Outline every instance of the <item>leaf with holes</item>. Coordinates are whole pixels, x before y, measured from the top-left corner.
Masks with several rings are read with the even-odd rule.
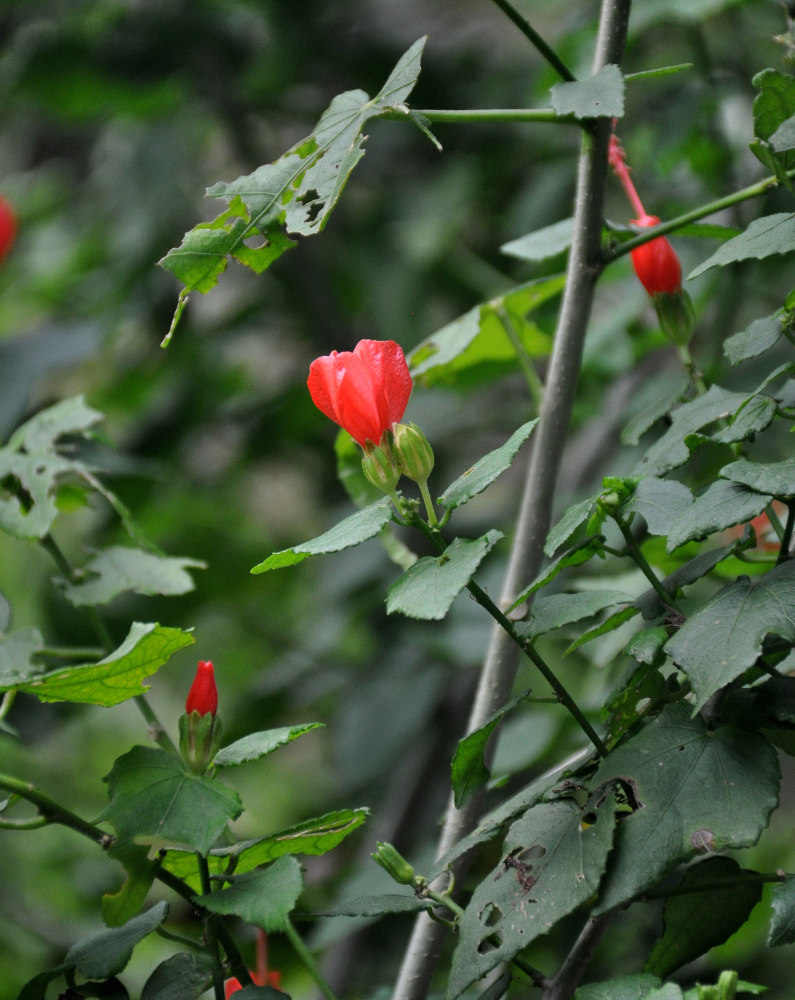
[[[217,183],[206,191],[208,196],[227,199],[230,207],[213,222],[201,224],[186,234],[181,246],[171,250],[159,263],[172,272],[184,285],[186,291],[206,292],[216,284],[230,257],[261,272],[293,244],[287,234],[310,235],[322,230],[352,171],[364,154],[364,129],[367,122],[397,107],[401,110],[419,75],[421,55],[426,39],[421,38],[400,58],[380,92],[372,99],[361,89],[336,95],[310,135],[288,150],[280,159],[230,183]],[[263,241],[253,248],[245,242],[253,236]],[[183,292],[178,313],[185,302]]]
[[[657,884],[674,866],[700,853],[754,845],[777,803],[780,774],[776,752],[761,735],[730,726],[709,729],[700,717],[691,718],[689,706],[679,703],[669,706],[626,741],[617,746],[601,764],[593,779],[593,787],[618,778],[631,789],[638,807],[618,825],[613,852],[594,915],[609,911]]]
[[[460,921],[458,945],[454,953],[448,991],[450,1000],[459,996],[474,982],[502,963],[510,960],[534,940],[548,931],[563,917],[581,905],[597,891],[612,843],[616,803],[612,795],[598,807],[594,824],[584,826],[584,817],[577,805],[567,800],[536,805],[511,826],[504,844],[504,857],[476,889]]]
[[[666,644],[666,651],[687,674],[697,698],[696,708],[700,708],[710,696],[732,681],[753,665],[761,654],[765,636],[773,633],[790,644],[795,644],[795,561],[787,560],[754,581],[745,576],[733,581],[694,613]]]

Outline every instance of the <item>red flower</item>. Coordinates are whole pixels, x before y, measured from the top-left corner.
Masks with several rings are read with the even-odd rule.
[[[375,445],[379,444],[385,431],[402,419],[412,388],[412,381],[401,346],[392,341],[361,340],[351,352],[333,352],[312,362],[307,384],[314,403],[326,416],[342,427],[366,450],[368,441]]]
[[[670,243],[665,237],[659,237],[631,251],[632,262],[637,276],[651,297],[662,293],[673,293],[681,291],[682,270],[678,257]],[[633,220],[634,224],[644,227],[652,227],[660,223],[660,218],[644,214],[641,218]]]
[[[15,238],[17,229],[17,224],[15,215],[11,207],[7,201],[0,196],[0,259],[2,259],[10,250]]]
[[[186,700],[185,708],[188,715],[195,711],[203,716],[207,714],[216,715],[218,700],[218,694],[214,677],[214,668],[211,661],[199,661],[196,674]]]
[[[274,970],[261,975],[255,972],[251,972],[253,984],[259,986],[271,986],[278,990],[281,986],[281,975],[279,971]],[[231,995],[243,989],[240,982],[237,978],[233,977],[225,980],[225,999],[229,1000]]]

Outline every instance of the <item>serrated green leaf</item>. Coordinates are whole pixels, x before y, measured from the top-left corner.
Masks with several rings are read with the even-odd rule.
[[[677,568],[663,579],[662,584],[667,593],[672,594],[705,576],[726,559],[735,551],[735,544],[729,545],[699,553]],[[662,605],[659,593],[651,588],[635,600],[635,605],[647,621],[668,610]],[[645,551],[649,546],[643,546]]]
[[[211,912],[237,916],[245,922],[262,928],[269,933],[282,932],[286,927],[289,914],[293,909],[303,887],[302,868],[295,858],[287,856],[275,861],[265,869],[259,869],[237,877],[230,887],[208,895],[196,896],[196,902]]]
[[[208,291],[216,284],[230,256],[260,273],[293,244],[286,234],[310,235],[322,230],[352,171],[365,152],[363,130],[368,121],[403,103],[411,91],[419,74],[421,54],[426,38],[416,41],[399,60],[382,89],[372,100],[360,89],[336,95],[311,134],[287,151],[281,158],[229,183],[219,183],[208,189],[207,196],[229,199],[230,207],[214,222],[197,226],[186,235],[181,245],[173,249],[158,263],[172,272],[189,290]],[[258,235],[264,240],[260,247],[246,246],[245,239]]]
[[[779,127],[795,113],[795,78],[789,74],[768,68],[756,74],[751,82],[760,92],[755,98],[753,106],[754,134],[760,139],[769,140]]]
[[[452,761],[451,772],[455,806],[459,809],[471,795],[485,785],[491,773],[485,762],[485,749],[491,735],[506,715],[530,694],[529,690],[512,699],[494,714],[481,726],[459,741]]]
[[[637,474],[643,476],[659,476],[683,464],[690,456],[690,449],[684,441],[688,436],[719,420],[724,420],[737,411],[748,398],[747,394],[732,392],[713,384],[704,394],[674,409],[671,414],[671,425],[665,434],[650,447],[637,466]]]
[[[160,846],[180,845],[206,855],[227,827],[229,821],[240,815],[242,807],[238,794],[215,780],[189,774],[180,759],[160,749],[137,746],[116,760],[107,778],[110,802],[100,818],[113,824],[121,843],[129,841]]]
[[[756,492],[738,483],[719,479],[710,485],[707,490],[686,507],[681,515],[673,520],[668,530],[667,551],[672,551],[689,540],[703,538],[710,534],[747,521],[759,515],[772,498]]]
[[[615,779],[630,783],[639,806],[619,824],[614,848],[594,915],[613,909],[654,885],[676,865],[704,851],[754,845],[768,821],[769,815],[777,803],[780,775],[776,753],[761,735],[729,726],[709,730],[701,717],[691,717],[689,706],[679,703],[669,706],[609,754],[593,777],[593,788]]]
[[[61,401],[40,411],[19,427],[10,437],[7,447],[15,451],[23,451],[29,454],[51,451],[60,439],[68,435],[82,435],[103,419],[102,413],[88,406],[82,394]]]
[[[213,764],[218,767],[233,766],[258,759],[270,753],[280,746],[293,741],[310,730],[323,726],[323,723],[310,723],[297,726],[280,728],[252,733],[219,751],[213,760]]]
[[[564,593],[538,597],[533,603],[527,620],[516,624],[517,632],[524,637],[533,638],[568,624],[575,623],[598,614],[607,609],[621,605],[632,605],[633,598],[621,592],[612,590],[591,590],[578,593]]]
[[[529,586],[525,587],[508,610],[512,611],[527,600],[530,595],[548,583],[563,570],[567,568],[581,565],[590,560],[594,555],[603,554],[605,541],[604,536],[596,535],[585,539],[564,552],[539,574]]]
[[[740,881],[745,873],[733,859],[724,857],[712,857],[690,867],[676,888],[693,890],[683,895],[670,896],[666,901],[663,910],[664,932],[655,944],[646,963],[646,971],[664,977],[718,945],[722,944],[746,922],[751,911],[761,899],[763,887],[760,881]],[[716,887],[709,883],[735,881],[723,887]]]
[[[343,900],[334,906],[318,911],[313,911],[313,916],[320,917],[346,916],[355,917],[378,917],[386,914],[407,913],[414,913],[429,909],[429,903],[419,898],[415,895],[402,895],[394,893],[380,895],[359,897],[348,900]]]
[[[625,507],[625,512],[638,514],[643,517],[650,534],[667,535],[673,524],[677,522],[693,504],[693,495],[687,486],[674,480],[665,480],[651,476],[642,480],[638,485],[633,496]]]
[[[145,982],[141,994],[141,1000],[197,1000],[211,986],[214,962],[210,955],[200,952],[177,953],[157,966]]]
[[[776,314],[755,320],[745,330],[731,336],[724,343],[724,353],[733,366],[743,361],[758,356],[775,345],[783,335],[782,322],[782,315]]]
[[[471,579],[481,562],[502,536],[501,532],[493,530],[475,540],[456,538],[440,557],[422,557],[402,575],[389,589],[386,603],[387,613],[400,613],[412,618],[423,620],[439,620],[445,616],[455,598]]]
[[[669,637],[666,629],[662,626],[654,626],[642,630],[634,636],[626,648],[627,654],[634,659],[642,664],[651,665],[655,663],[659,657],[662,647]]]
[[[511,436],[505,444],[485,455],[468,470],[451,484],[438,499],[438,503],[447,509],[452,510],[463,505],[475,496],[482,492],[504,471],[509,468],[522,443],[529,437],[538,422],[538,417],[521,425]]]
[[[774,463],[755,463],[742,458],[721,468],[719,476],[758,492],[783,500],[795,498],[795,457]]]
[[[776,153],[780,153],[795,149],[795,114],[782,123],[770,137],[770,144]]]
[[[722,266],[746,259],[762,259],[774,254],[785,254],[795,250],[795,213],[776,213],[754,220],[748,227],[743,234],[730,240],[724,244],[709,258],[690,272],[688,279],[693,278],[716,266]]]
[[[108,855],[124,867],[127,877],[120,889],[115,893],[103,893],[101,904],[103,920],[108,927],[119,927],[132,918],[141,908],[154,880],[157,866],[155,862],[149,859],[147,848],[127,842],[126,844],[113,843],[108,849]]]
[[[657,420],[667,415],[672,409],[683,397],[689,385],[689,378],[684,374],[659,380],[661,384],[654,388],[658,390],[652,400],[644,405],[631,419],[621,433],[621,443],[633,445],[638,444],[644,433],[650,429]]]
[[[617,629],[621,625],[639,613],[637,607],[633,604],[609,615],[604,621],[580,634],[564,651],[564,657],[568,655],[577,648],[599,637]]]
[[[61,668],[42,675],[32,680],[5,682],[0,677],[0,690],[20,690],[34,695],[44,702],[65,701],[110,707],[145,692],[149,687],[142,682],[157,672],[176,651],[195,641],[192,635],[179,629],[161,626],[157,624],[135,622],[131,627],[126,639],[113,653],[98,662]]]
[[[390,498],[384,496],[377,502],[356,512],[320,536],[294,547],[274,553],[252,569],[251,574],[257,574],[298,564],[313,555],[334,553],[359,544],[376,536],[392,519],[392,510]]]
[[[207,859],[211,874],[218,874],[225,869],[230,860],[235,859],[235,871],[242,873],[289,854],[304,854],[312,856],[320,856],[330,851],[364,824],[369,815],[369,810],[364,808],[335,811],[257,839],[240,841],[232,846],[212,849]],[[176,849],[167,851],[163,866],[198,890],[200,884],[195,854]]]
[[[531,357],[545,357],[551,349],[551,338],[528,319],[534,310],[560,293],[565,284],[565,275],[557,275],[523,284],[502,296],[475,307],[435,332],[412,351],[408,358],[413,377],[427,384],[458,384],[465,380],[502,374],[517,367],[516,350],[504,327],[499,311],[504,310],[526,353]]]
[[[43,647],[42,635],[35,629],[22,629],[9,634],[0,634],[0,689],[7,690],[41,672],[41,667],[34,662],[33,658]]]
[[[559,521],[548,533],[544,548],[544,554],[551,558],[557,550],[569,539],[580,526],[586,522],[595,508],[597,497],[593,496],[575,503],[569,507]]]
[[[795,561],[786,561],[754,581],[746,577],[735,580],[713,597],[688,619],[666,645],[666,651],[687,674],[697,698],[696,708],[700,708],[712,694],[733,680],[754,664],[761,653],[764,637],[770,632],[795,645]]]
[[[121,593],[131,591],[139,594],[173,596],[191,592],[195,585],[187,568],[206,568],[206,563],[195,559],[167,557],[127,547],[115,546],[96,553],[83,568],[84,578],[77,584],[61,581],[62,589],[67,599],[76,606],[105,604]]]
[[[65,957],[65,964],[74,966],[80,974],[87,978],[100,980],[109,978],[124,969],[136,945],[164,922],[168,912],[168,905],[162,900],[145,912],[134,918],[121,927],[101,931],[76,943],[70,948]]]
[[[768,937],[768,945],[777,946],[795,943],[795,875],[788,875],[785,881],[773,887],[771,902],[772,912]]]
[[[647,974],[636,974],[607,981],[579,986],[574,995],[574,1000],[654,1000],[664,1000],[659,996],[661,981],[658,977]],[[682,994],[680,988],[674,984],[666,984],[675,991],[666,1000],[681,1000]]]
[[[551,100],[552,106],[558,115],[572,115],[579,120],[600,117],[620,118],[624,113],[624,78],[618,66],[611,64],[604,66],[594,75],[587,79],[570,82],[557,83],[551,89]]]
[[[583,829],[583,815],[572,801],[561,801],[535,805],[510,828],[504,844],[505,857],[476,889],[460,921],[459,942],[454,953],[447,996],[453,1000],[471,985],[498,965],[509,960],[596,892],[604,870],[614,831],[615,799],[610,795],[598,809],[595,823]]]
[[[573,218],[569,218],[503,244],[500,248],[501,253],[523,260],[534,262],[542,261],[558,255],[569,248],[573,234]]]

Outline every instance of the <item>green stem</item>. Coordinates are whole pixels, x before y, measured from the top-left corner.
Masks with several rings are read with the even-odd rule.
[[[428,517],[428,523],[432,529],[438,529],[439,525],[434,506],[426,480],[418,481],[418,486],[425,506]]]
[[[448,895],[440,893],[430,889],[427,889],[422,892],[423,898],[430,899],[454,913],[457,918],[463,917],[465,910],[460,906]]]
[[[525,376],[537,413],[540,409],[543,401],[543,385],[533,366],[532,360],[522,342],[503,300],[498,300],[493,307],[516,353],[517,358]]]
[[[697,369],[688,345],[677,345],[677,350],[684,367],[694,387],[699,395],[705,394],[707,390],[706,384]]]
[[[6,691],[0,704],[0,722],[7,717],[15,700],[17,692],[14,690]]]
[[[543,56],[565,81],[575,81],[576,77],[552,48],[538,33],[527,20],[514,7],[508,0],[493,0],[496,4],[531,42],[539,52]]]
[[[674,599],[665,588],[646,559],[636,542],[628,525],[616,511],[611,516],[618,526],[626,542],[626,554],[630,556],[647,579],[660,598],[664,605],[677,612],[681,613]]]
[[[608,250],[603,251],[602,260],[607,264],[629,253],[638,247],[660,236],[671,233],[691,223],[748,199],[762,195],[778,187],[780,183],[776,177],[770,176],[761,181],[741,189],[731,194],[707,203],[702,206],[645,230],[640,234]],[[788,177],[795,178],[795,169],[786,172]]]
[[[412,114],[425,119],[431,123],[449,124],[512,123],[560,123],[574,125],[582,125],[571,115],[558,115],[552,108],[502,108],[478,109],[405,109],[399,106],[381,113],[381,118],[391,121],[405,121]]]
[[[224,979],[216,930],[216,921],[213,913],[207,912],[205,918],[205,933],[208,951],[214,961],[212,975],[215,1000],[224,1000]],[[201,885],[202,896],[209,896],[212,891],[212,887],[207,859],[204,855],[197,853],[198,866]]]
[[[164,750],[179,757],[179,752],[176,746],[160,722],[156,714],[149,704],[144,694],[142,694],[134,697],[134,700],[138,708],[148,725],[148,732],[151,738]]]
[[[314,958],[294,927],[289,917],[285,917],[285,923],[284,932],[293,948],[326,1000],[337,1000],[336,996],[322,974]]]
[[[192,950],[203,952],[206,950],[201,942],[180,934],[168,931],[161,926],[155,929],[158,936],[162,938],[179,944]]]

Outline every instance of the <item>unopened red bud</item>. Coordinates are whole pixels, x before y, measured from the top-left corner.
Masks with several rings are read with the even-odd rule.
[[[681,290],[682,272],[680,261],[669,241],[664,237],[659,237],[631,251],[631,258],[637,276],[650,296],[654,296],[660,293],[673,293]],[[652,227],[660,223],[660,219],[654,216],[645,215],[638,219],[633,220],[635,224],[644,227]]]
[[[212,661],[199,661],[196,674],[185,703],[185,708],[188,715],[195,711],[202,716],[207,714],[216,715],[218,702],[218,694],[214,676],[214,669]]]
[[[17,223],[15,214],[9,203],[0,195],[0,260],[9,252],[14,242],[17,230]]]

